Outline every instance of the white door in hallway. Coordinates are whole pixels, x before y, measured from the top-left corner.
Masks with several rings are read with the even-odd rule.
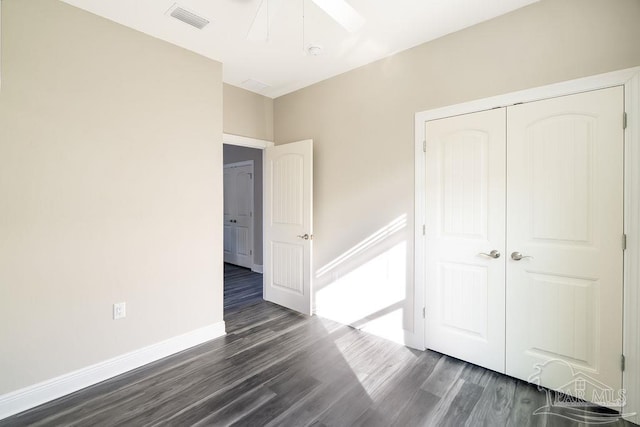
[[[427,258],[426,347],[499,372],[504,372],[505,308],[504,303],[505,279],[505,109],[497,109],[426,122],[426,226]]]
[[[245,162],[224,165],[224,261],[233,264],[248,268],[253,268],[253,164]]]
[[[313,144],[311,140],[298,142],[270,147],[265,150],[264,175],[264,284],[264,296],[267,300],[308,315],[312,314],[312,271],[311,266],[313,227],[312,217],[313,185]]]
[[[507,278],[506,373],[518,378],[536,381],[549,388],[562,388],[572,395],[571,387],[582,386],[585,400],[593,400],[593,391],[607,386],[617,391],[621,388],[622,374],[621,370],[623,297],[623,88],[617,87],[508,107],[507,214]]]

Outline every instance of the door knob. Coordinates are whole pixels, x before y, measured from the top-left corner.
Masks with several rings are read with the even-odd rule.
[[[523,260],[521,259],[528,258],[533,258],[533,256],[529,256],[523,255],[519,252],[516,251],[511,254],[511,258],[516,261]]]
[[[311,238],[309,234],[305,234],[303,235],[297,235],[297,237],[305,240],[309,240]]]
[[[493,250],[489,253],[479,253],[479,255],[490,257],[496,259],[500,257],[501,255],[499,251],[497,250]]]

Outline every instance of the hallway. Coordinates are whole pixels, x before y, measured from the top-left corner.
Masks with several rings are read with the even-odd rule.
[[[226,263],[224,265],[224,311],[235,310],[241,307],[263,300],[263,275],[242,267]]]

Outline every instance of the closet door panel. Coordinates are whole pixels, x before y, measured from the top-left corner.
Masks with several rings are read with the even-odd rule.
[[[236,263],[236,252],[235,230],[233,220],[235,216],[235,192],[235,172],[233,167],[225,167],[223,174],[223,229],[224,233],[223,238],[223,252],[224,262],[229,263]]]
[[[620,362],[622,347],[623,257],[622,241],[623,229],[623,89],[618,87],[508,107],[507,214],[507,294],[506,365],[508,374],[593,401],[600,388],[620,389],[622,377]],[[609,402],[596,402],[615,407]]]
[[[253,262],[253,165],[240,165],[230,164],[224,166],[224,178],[223,182],[224,196],[223,210],[224,214],[224,262],[252,269]]]
[[[503,253],[505,242],[505,110],[500,109],[426,122],[426,207],[427,267],[426,342],[428,348],[504,373],[504,301],[505,261]]]
[[[234,207],[235,215],[233,224],[235,231],[235,264],[243,267],[250,268],[253,266],[253,254],[252,256],[253,243],[253,165],[247,166],[235,167],[235,184]]]

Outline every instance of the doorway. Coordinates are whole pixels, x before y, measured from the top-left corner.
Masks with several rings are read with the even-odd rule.
[[[235,310],[255,303],[263,299],[262,254],[263,241],[262,210],[263,197],[262,190],[262,150],[255,148],[223,144],[224,180],[224,311]]]
[[[255,176],[265,180],[262,184],[253,188],[265,193],[255,199],[259,203],[264,201],[264,207],[254,209],[255,214],[259,212],[264,214],[262,231],[255,232],[256,240],[263,242],[254,245],[254,261],[259,257],[258,250],[263,250],[263,265],[254,264],[251,270],[259,274],[263,274],[263,299],[307,315],[311,315],[313,290],[312,282],[313,198],[313,141],[309,139],[275,146],[272,142],[239,136],[223,134],[223,147],[236,146],[253,149],[258,149],[263,158],[254,161],[254,165],[259,164],[263,167],[262,171],[255,170]],[[223,163],[232,161],[232,157],[225,157]],[[233,161],[242,161],[234,157]]]

